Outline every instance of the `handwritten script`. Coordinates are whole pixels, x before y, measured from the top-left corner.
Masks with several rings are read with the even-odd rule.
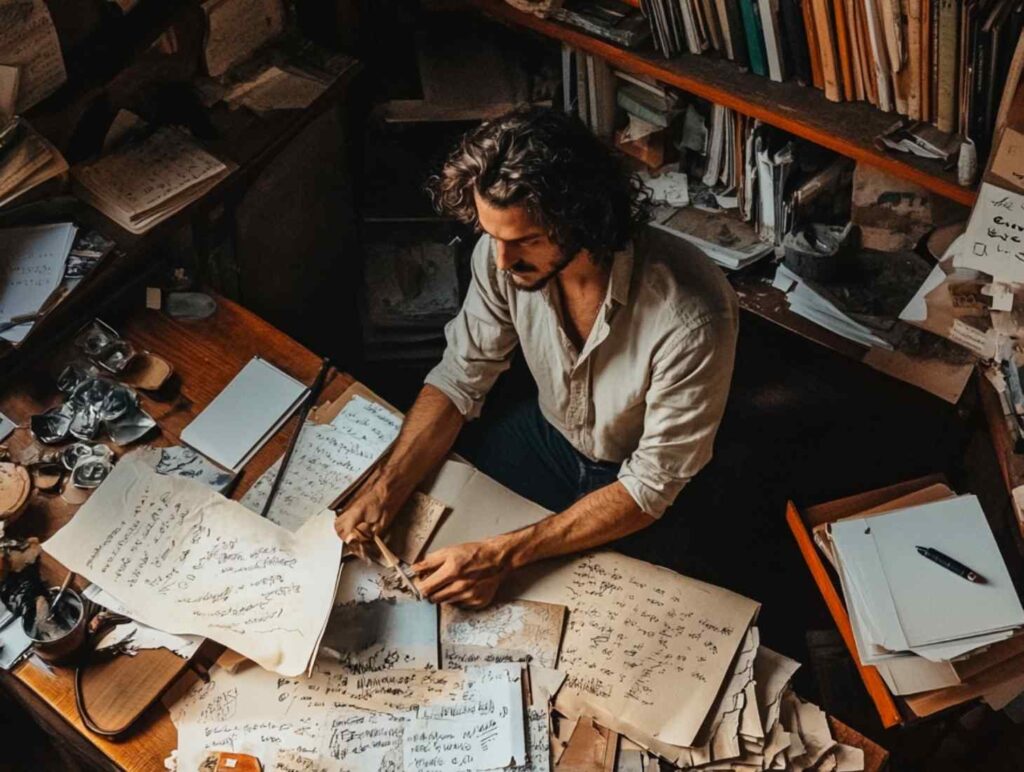
[[[140,622],[174,633],[189,633],[213,638],[267,668],[290,676],[308,670],[331,607],[341,556],[341,544],[334,535],[332,512],[323,512],[294,535],[192,480],[160,475],[136,460],[123,459],[69,524],[43,545],[47,552],[73,570],[102,586],[136,612]]]
[[[691,746],[728,673],[733,658],[759,604],[728,591],[616,553],[598,552],[525,574],[519,580],[518,597],[566,605],[571,609],[558,666],[569,674],[556,702],[574,716],[587,712],[615,731],[645,727],[664,743]]]

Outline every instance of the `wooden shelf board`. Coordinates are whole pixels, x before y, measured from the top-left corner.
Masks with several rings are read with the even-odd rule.
[[[467,0],[468,5],[500,21],[536,32],[607,60],[617,68],[651,77],[679,89],[753,117],[858,161],[869,164],[967,206],[973,205],[977,191],[958,185],[955,172],[943,170],[937,162],[883,151],[874,146],[874,139],[899,119],[897,114],[883,112],[865,102],[830,102],[819,90],[790,82],[778,83],[742,70],[732,62],[712,56],[684,54],[672,59],[665,59],[652,50],[635,51],[624,49],[563,24],[518,11],[502,0]]]

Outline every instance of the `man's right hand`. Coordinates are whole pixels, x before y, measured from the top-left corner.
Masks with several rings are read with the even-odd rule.
[[[351,551],[363,560],[368,560],[368,551],[373,552],[374,536],[383,534],[393,521],[398,508],[388,507],[375,481],[371,479],[367,481],[346,507],[335,517],[335,531]]]

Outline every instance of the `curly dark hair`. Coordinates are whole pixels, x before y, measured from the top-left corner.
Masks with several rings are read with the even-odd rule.
[[[438,212],[479,228],[473,190],[495,207],[526,205],[567,257],[587,248],[596,263],[609,264],[615,251],[623,249],[636,230],[650,219],[650,193],[636,175],[630,174],[618,157],[575,116],[553,109],[531,107],[515,109],[468,132],[449,156],[439,174],[430,178],[426,187]]]

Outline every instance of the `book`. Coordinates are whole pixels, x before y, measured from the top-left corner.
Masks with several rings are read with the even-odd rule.
[[[739,0],[750,64],[751,71],[759,75],[767,75],[768,69],[765,50],[764,37],[758,13],[758,0]]]
[[[780,0],[779,8],[787,61],[790,65],[795,78],[803,85],[808,86],[812,84],[812,77],[810,64],[808,43],[803,22],[802,7],[801,0]]]
[[[812,4],[815,25],[821,57],[825,96],[830,100],[838,102],[843,100],[842,80],[832,17],[832,9],[831,0],[813,0]]]
[[[786,78],[786,73],[779,14],[779,0],[759,0],[758,4],[764,37],[765,49],[769,77],[774,81],[781,82]]]
[[[74,167],[71,172],[75,189],[80,198],[108,216],[128,231],[139,234],[168,218],[208,192],[229,174],[233,167],[206,152],[183,130],[170,127],[161,127],[139,139],[135,137],[94,161]]]
[[[959,30],[960,15],[957,0],[936,0],[938,7],[938,26],[935,36],[938,51],[936,85],[937,83],[936,124],[941,131],[951,132],[955,130],[957,117],[957,74]]]

